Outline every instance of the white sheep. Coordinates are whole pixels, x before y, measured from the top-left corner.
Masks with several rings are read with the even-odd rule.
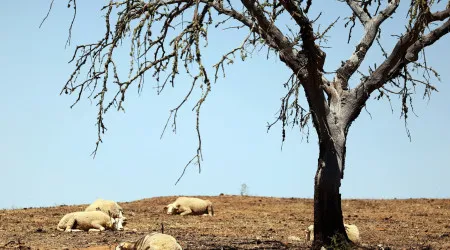
[[[84,210],[87,211],[102,211],[107,214],[112,214],[110,215],[114,218],[118,218],[120,217],[124,218],[124,222],[126,219],[123,215],[123,210],[121,206],[116,203],[116,202],[111,200],[97,199],[90,205]]]
[[[123,242],[118,245],[114,250],[182,250],[181,246],[177,242],[175,238],[169,235],[160,233],[151,233],[139,239],[135,242]]]
[[[178,197],[176,201],[166,206],[163,210],[167,210],[167,214],[179,214],[183,216],[190,214],[198,215],[202,214],[212,216],[215,214],[213,209],[212,202],[208,200],[203,200],[198,198],[188,197]]]
[[[57,226],[57,230],[62,231],[68,232],[85,231],[103,231],[106,229],[119,230],[123,230],[123,218],[113,218],[107,214],[101,211],[90,211],[88,212],[84,211],[81,212],[73,212],[65,215],[60,221]]]
[[[360,242],[360,236],[359,231],[356,225],[350,224],[344,224],[345,230],[350,241],[356,243]],[[307,241],[313,241],[314,239],[314,225],[310,225],[305,231]]]

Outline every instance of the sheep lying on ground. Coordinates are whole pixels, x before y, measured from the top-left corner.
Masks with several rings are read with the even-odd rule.
[[[126,222],[126,218],[123,215],[123,211],[122,207],[117,204],[116,202],[111,200],[97,199],[90,205],[84,210],[87,211],[102,211],[107,214],[109,214],[114,218],[118,218],[122,217]]]
[[[114,250],[182,250],[181,246],[177,242],[175,238],[169,235],[160,233],[151,233],[141,238],[135,242],[123,242],[118,245]]]
[[[62,231],[70,232],[81,231],[103,231],[106,229],[119,230],[123,230],[123,222],[122,218],[112,218],[107,214],[101,211],[90,211],[88,212],[85,211],[81,212],[73,212],[65,215],[60,221],[57,226],[57,230]]]
[[[179,214],[183,216],[185,215],[192,214],[196,215],[207,214],[212,217],[214,214],[212,203],[208,200],[203,200],[198,198],[188,197],[178,197],[176,201],[168,205],[163,209],[167,210],[167,214]]]
[[[344,224],[345,230],[350,241],[357,243],[360,241],[360,236],[359,231],[356,225],[350,224]],[[306,235],[306,240],[309,241],[311,240],[312,242],[314,239],[314,225],[310,225],[305,231]]]

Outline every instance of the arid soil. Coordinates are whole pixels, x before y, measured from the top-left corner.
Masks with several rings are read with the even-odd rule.
[[[123,240],[135,240],[150,232],[161,231],[163,224],[164,232],[176,237],[183,249],[307,249],[311,244],[305,241],[304,229],[313,222],[313,201],[308,199],[237,196],[222,195],[211,197],[200,197],[213,201],[215,216],[171,216],[163,213],[163,207],[173,201],[176,197],[158,197],[131,202],[121,203],[128,219],[127,230],[120,232],[111,231],[90,233],[84,232],[65,233],[56,230],[56,226],[65,213],[83,210],[87,205],[16,209],[12,210],[0,210],[0,249],[89,249],[93,250],[114,249],[114,245]],[[360,249],[450,249],[450,199],[408,199],[406,200],[343,200],[343,208],[345,223],[356,224],[359,228],[362,240]]]

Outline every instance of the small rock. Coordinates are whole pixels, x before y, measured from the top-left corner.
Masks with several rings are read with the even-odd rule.
[[[301,238],[296,236],[289,236],[288,239],[290,241],[301,241]]]
[[[438,237],[441,238],[449,237],[450,235],[449,233],[445,233],[441,235]]]
[[[381,244],[380,244],[376,246],[379,248],[377,249],[382,250],[391,250],[391,248],[387,246],[386,247]]]

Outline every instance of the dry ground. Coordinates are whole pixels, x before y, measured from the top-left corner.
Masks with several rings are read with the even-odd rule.
[[[29,208],[10,210],[0,210],[0,249],[20,248],[25,249],[79,249],[88,248],[92,250],[111,249],[113,245],[124,240],[134,240],[150,232],[161,230],[161,224],[164,224],[164,232],[173,235],[184,249],[307,249],[311,244],[305,242],[304,229],[313,222],[313,203],[312,199],[231,196],[224,195],[212,197],[202,197],[213,201],[216,216],[170,216],[163,213],[163,207],[173,201],[176,197],[158,197],[131,202],[121,203],[129,222],[127,226],[130,230],[119,232],[88,233],[84,232],[70,233],[60,232],[54,229],[63,215],[70,212],[83,210],[87,205],[50,207],[44,208]],[[392,249],[450,249],[450,199],[409,199],[405,200],[343,200],[343,207],[345,222],[355,224],[359,227],[362,240],[361,246],[365,249],[377,249],[379,244]],[[296,240],[289,236],[297,236]]]

